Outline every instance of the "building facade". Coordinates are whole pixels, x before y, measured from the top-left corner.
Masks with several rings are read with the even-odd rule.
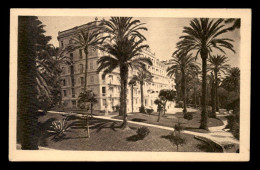
[[[106,76],[103,80],[101,71],[98,75],[97,70],[98,66],[97,61],[100,57],[104,56],[104,52],[99,50],[93,50],[89,49],[88,64],[87,89],[93,91],[96,95],[98,101],[94,106],[94,110],[101,111],[115,111],[116,106],[120,104],[120,80],[119,69],[114,70],[111,74],[106,75]],[[80,93],[83,92],[84,87],[85,65],[85,55],[83,50],[79,49],[68,54],[72,61],[73,61],[71,65],[61,65],[62,69],[61,77],[62,81],[62,101],[64,106],[68,108],[77,108],[77,100]],[[150,49],[147,49],[142,52],[143,57],[150,58],[153,63],[153,66],[147,66],[148,70],[152,73],[153,77],[153,83],[145,83],[143,88],[144,92],[144,104],[146,108],[152,108],[156,111],[157,107],[154,103],[154,101],[158,96],[161,89],[175,89],[175,85],[174,80],[168,77],[166,72],[167,66],[157,58],[155,57],[155,53],[151,53]],[[83,29],[87,25],[83,25],[67,30],[58,33],[58,39],[60,48],[62,49],[66,47],[72,41],[72,37],[78,30]],[[134,112],[138,112],[141,105],[141,97],[140,86],[137,82],[137,84],[134,88],[133,93],[133,98]],[[127,112],[131,112],[131,88],[132,87],[128,86],[127,95]],[[133,76],[137,74],[137,70],[129,70],[129,76],[128,81],[130,81]],[[174,108],[174,102],[169,102],[167,108]]]

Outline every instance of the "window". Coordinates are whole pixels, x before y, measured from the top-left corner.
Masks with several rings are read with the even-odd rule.
[[[74,68],[74,73],[77,73],[77,69],[76,71],[77,66],[76,68],[77,65],[75,65]]]
[[[80,77],[80,83],[83,87],[84,83],[84,78],[82,77]]]
[[[63,81],[63,86],[66,86],[66,80],[65,79],[61,80]]]
[[[77,107],[76,106],[76,101],[74,100],[73,99],[72,104],[73,108]]]
[[[82,58],[82,49],[79,49],[79,54],[81,60]]]
[[[60,68],[62,69],[62,74],[65,74],[65,68],[64,67]]]
[[[105,96],[106,92],[106,87],[102,87],[102,96]]]
[[[90,69],[93,70],[93,62],[90,62]]]
[[[73,59],[73,53],[70,53],[70,57],[72,61]]]
[[[71,64],[70,69],[71,74],[74,74],[74,66],[72,65]]]
[[[75,84],[75,79],[73,78],[72,77],[71,82],[72,86],[76,85]]]
[[[63,41],[61,41],[61,42],[61,46],[63,49],[64,45]]]
[[[82,73],[83,73],[83,64],[80,64],[79,67],[79,72]]]
[[[64,97],[68,96],[67,95],[66,90],[63,90]]]
[[[72,88],[72,97],[75,97],[75,90],[76,89]]]
[[[114,88],[112,87],[110,87],[110,93],[113,94],[114,92]]]

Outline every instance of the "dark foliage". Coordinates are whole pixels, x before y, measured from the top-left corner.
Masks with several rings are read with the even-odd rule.
[[[155,110],[152,109],[146,109],[146,113],[150,114]]]
[[[193,114],[190,112],[188,112],[184,114],[184,119],[191,120],[193,119]]]
[[[148,134],[149,136],[150,130],[148,128],[143,126],[144,127],[138,128],[138,130],[136,132],[140,139],[144,139]]]
[[[38,123],[37,125],[38,116],[37,112],[39,104],[37,98],[37,85],[36,76],[37,72],[36,63],[36,54],[38,47],[42,45],[44,46],[47,44],[51,37],[46,37],[44,34],[45,32],[43,28],[42,22],[37,19],[39,18],[32,16],[19,16],[18,21],[18,84],[17,98],[18,104],[18,114],[17,131],[20,136],[21,141],[22,149],[31,150],[38,149],[38,139],[37,135]]]

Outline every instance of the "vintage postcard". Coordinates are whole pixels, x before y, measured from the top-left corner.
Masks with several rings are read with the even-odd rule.
[[[232,161],[250,161],[250,97],[251,55],[251,9],[110,9],[10,9],[10,52],[9,127],[9,161],[213,161],[217,162]]]

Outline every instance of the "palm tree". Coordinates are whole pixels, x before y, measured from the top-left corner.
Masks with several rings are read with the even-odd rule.
[[[60,66],[62,65],[60,64],[70,64],[70,61],[68,57],[64,56],[61,54],[59,49],[55,47],[51,44],[46,44],[48,45],[37,45],[39,49],[36,53],[36,64],[37,70],[36,74],[37,88],[38,93],[37,96],[40,103],[39,109],[47,110],[48,109],[52,107],[58,103],[61,103],[61,84],[60,75],[62,71]]]
[[[45,31],[43,28],[44,26],[40,20],[38,20],[38,17],[32,16],[19,16],[18,19],[18,73],[17,71],[18,76],[17,103],[17,137],[19,141],[20,139],[22,150],[38,150],[38,109],[39,103],[37,99],[37,82],[36,78],[37,70],[36,61],[38,48],[37,44],[43,46],[47,45],[51,37],[46,36],[44,35]]]
[[[152,78],[153,78],[152,74],[148,71],[144,70],[140,70],[137,74],[138,75],[134,75],[132,79],[137,82],[139,82],[140,86],[141,96],[141,104],[140,111],[141,113],[145,113],[144,101],[143,86],[145,82],[150,83],[152,82]]]
[[[240,29],[241,24],[241,20],[239,17],[238,19],[232,18],[228,18],[230,19],[226,19],[225,22],[226,23],[232,23],[232,25],[233,26],[229,27],[229,31],[232,31],[236,29]]]
[[[230,85],[234,90],[237,94],[239,94],[240,88],[240,69],[238,67],[234,67],[230,69],[227,74],[226,78],[224,79],[227,83],[231,84]]]
[[[228,28],[224,28],[226,24],[223,24],[224,19],[219,19],[215,21],[214,19],[210,20],[207,18],[201,18],[199,19],[193,19],[190,23],[190,27],[184,27],[183,33],[186,35],[180,37],[181,40],[177,43],[177,48],[180,50],[184,50],[188,52],[196,51],[196,59],[199,53],[202,60],[202,102],[201,123],[200,128],[208,130],[207,120],[206,101],[206,80],[207,64],[207,60],[209,55],[212,51],[212,49],[217,49],[225,54],[223,48],[228,49],[234,52],[233,47],[231,43],[233,40],[226,38],[219,37],[228,31]]]
[[[70,44],[63,50],[67,52],[68,53],[70,53],[76,50],[83,50],[85,55],[85,70],[84,87],[84,91],[86,91],[87,87],[87,78],[88,64],[88,60],[89,50],[95,51],[98,47],[99,46],[103,44],[103,42],[110,36],[104,36],[103,34],[102,27],[100,23],[96,21],[95,21],[87,24],[86,23],[86,28],[83,28],[78,31],[72,36]]]
[[[215,98],[214,98],[216,105],[216,111],[219,112],[219,108],[218,95],[218,88],[219,84],[218,80],[218,76],[220,72],[224,74],[227,72],[230,67],[231,66],[225,63],[228,62],[228,58],[226,56],[222,55],[212,55],[214,56],[210,56],[208,60],[209,62],[209,64],[208,69],[212,71],[213,71],[215,79]],[[215,114],[217,113],[212,113]]]
[[[199,81],[198,76],[200,72],[198,69],[194,69],[189,72],[189,73],[191,77],[191,85],[193,89],[194,101],[194,105],[196,109],[197,107],[197,87],[199,83]]]
[[[128,85],[132,86],[131,87],[131,102],[132,114],[133,112],[133,91],[135,84],[136,86],[136,81],[133,77],[129,82]]]
[[[181,53],[183,52],[172,55],[173,59],[171,59],[169,64],[171,64],[171,66],[167,68],[168,76],[172,77],[172,76],[176,74],[177,70],[181,72],[181,81],[183,102],[184,102],[183,111],[184,114],[187,113],[186,93],[186,80],[188,72],[192,71],[193,70],[199,70],[199,66],[195,63],[195,57],[192,56],[192,54],[187,55],[187,53]]]
[[[137,69],[146,70],[145,64],[152,65],[151,59],[140,57],[142,49],[148,48],[148,45],[141,45],[146,38],[138,31],[143,30],[148,30],[144,27],[141,27],[142,23],[138,20],[134,20],[130,17],[111,17],[109,21],[103,20],[102,23],[103,27],[103,31],[110,36],[109,42],[107,41],[105,45],[102,47],[100,49],[106,52],[108,55],[101,57],[98,61],[99,66],[97,72],[103,71],[102,77],[104,78],[106,74],[110,73],[117,68],[119,68],[121,89],[120,96],[120,115],[124,115],[124,120],[121,128],[127,128],[127,114],[126,110],[127,106],[126,104],[127,94],[127,87],[128,73],[129,69]]]
[[[159,98],[154,101],[154,104],[158,105],[157,106],[158,117],[157,122],[159,122],[160,121],[161,113],[163,110],[164,106],[163,102],[164,104],[165,98],[164,96],[160,96]]]
[[[216,102],[215,98],[216,100],[215,82],[215,78],[213,72],[209,72],[211,73],[207,75],[207,77],[208,85],[207,90],[208,88],[207,93],[208,94],[207,97],[210,93],[211,101],[211,106],[212,108],[211,113],[208,114],[209,117],[216,118]],[[211,92],[208,92],[209,91]]]

